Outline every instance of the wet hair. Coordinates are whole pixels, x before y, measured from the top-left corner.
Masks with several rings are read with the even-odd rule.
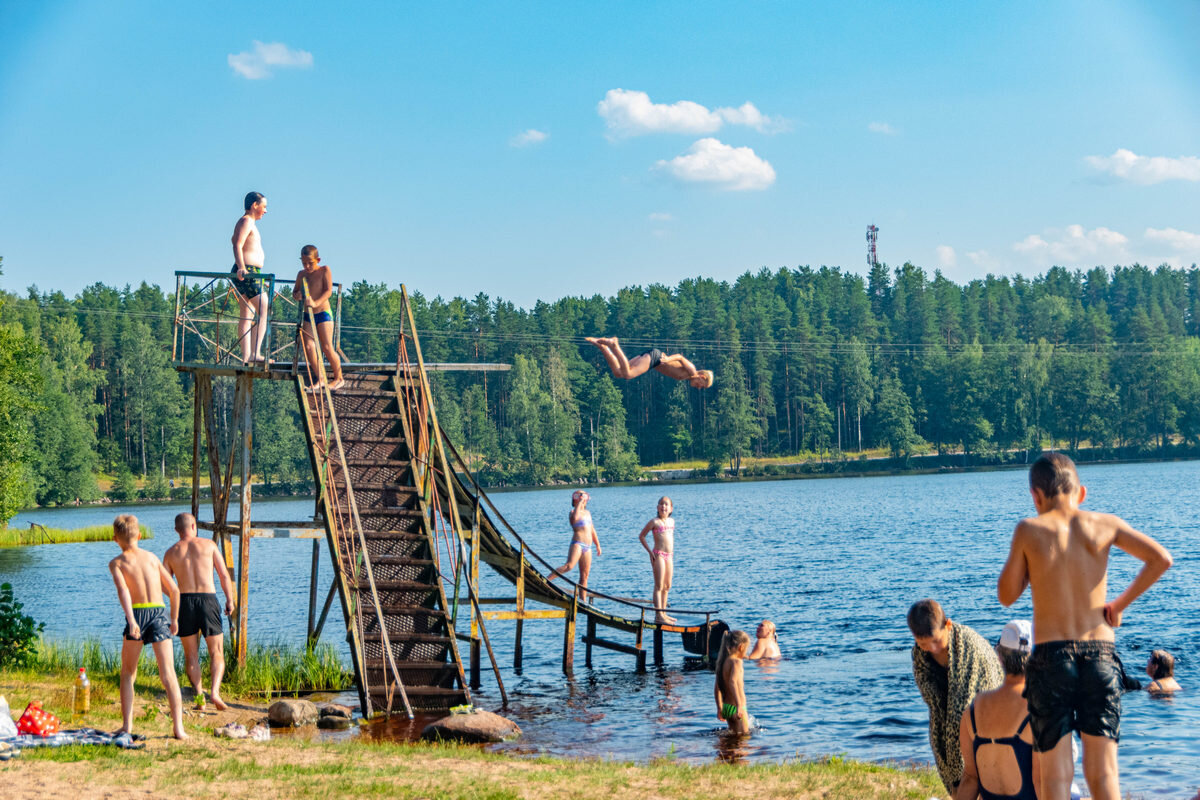
[[[1165,678],[1173,677],[1175,658],[1164,650],[1154,650],[1151,654],[1150,659],[1151,675],[1155,681]]]
[[[193,524],[196,521],[193,515],[187,512],[183,512],[176,515],[174,522],[174,527],[177,532],[182,532],[190,519]]]
[[[921,638],[932,636],[943,628],[948,621],[941,606],[937,601],[927,598],[914,603],[907,614],[907,624],[914,637]]]
[[[1025,674],[1028,660],[1030,654],[1021,650],[1007,647],[1001,645],[997,645],[996,652],[1004,671],[1006,675],[1016,676]]]
[[[310,244],[303,246],[300,252],[301,257],[307,256],[313,253],[317,253],[318,249],[315,245]]]
[[[724,663],[735,652],[742,646],[749,646],[750,638],[748,634],[741,630],[734,630],[732,631],[726,630],[723,635],[719,652],[715,664],[715,671],[719,676]]]
[[[1038,458],[1031,467],[1029,475],[1030,488],[1040,490],[1045,498],[1052,498],[1079,487],[1079,479],[1074,462],[1062,453],[1047,453]]]
[[[706,378],[706,384],[704,388],[711,388],[714,384],[715,380],[715,376],[712,370],[699,370],[697,374]]]
[[[263,194],[256,191],[251,191],[245,196],[244,203],[244,211],[250,211],[254,205],[265,198]]]
[[[124,542],[131,542],[135,533],[139,533],[139,523],[137,517],[131,514],[123,514],[116,517],[113,524],[114,534],[117,539]]]

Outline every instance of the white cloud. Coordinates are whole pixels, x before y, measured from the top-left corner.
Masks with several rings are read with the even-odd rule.
[[[876,122],[874,121],[868,124],[868,130],[875,133],[892,136],[897,134],[899,132],[889,124],[885,122]]]
[[[989,253],[985,250],[979,250],[977,251],[968,251],[966,254],[972,263],[978,266],[989,264],[991,260]]]
[[[648,215],[649,220],[663,222],[674,220],[674,216],[668,212],[654,212]]]
[[[1145,232],[1145,237],[1150,240],[1165,243],[1175,250],[1181,252],[1200,253],[1200,234],[1193,233],[1172,228],[1157,229],[1147,228]]]
[[[1140,156],[1127,149],[1118,149],[1110,156],[1087,156],[1084,160],[1095,169],[1122,179],[1145,185],[1154,184],[1170,180],[1200,181],[1200,157],[1186,156],[1177,158]]]
[[[770,164],[756,155],[750,147],[733,147],[710,137],[701,139],[694,143],[685,154],[668,161],[661,160],[656,163],[656,168],[667,172],[679,181],[714,184],[723,189],[736,191],[765,189],[775,182],[776,173]]]
[[[525,147],[542,143],[549,137],[549,134],[535,129],[529,129],[516,135],[509,140],[512,147]]]
[[[937,256],[941,266],[949,268],[957,265],[957,257],[953,247],[946,245],[940,245],[936,247]]]
[[[1123,234],[1102,226],[1088,231],[1076,223],[1061,230],[1049,229],[1045,231],[1046,236],[1032,234],[1012,246],[1014,250],[1029,257],[1039,264],[1070,265],[1082,262],[1097,263],[1125,258],[1125,247],[1129,241]]]
[[[237,73],[248,80],[258,80],[271,77],[273,68],[310,68],[313,64],[313,57],[311,53],[303,50],[292,50],[282,43],[265,43],[255,40],[253,44],[253,50],[227,56],[228,64]]]
[[[711,110],[700,104],[685,99],[671,104],[653,103],[646,92],[612,88],[597,106],[598,113],[606,121],[610,137],[628,137],[653,133],[671,133],[700,134],[717,132],[724,124],[748,126],[764,133],[782,129],[786,123],[782,120],[764,115],[752,103],[747,102],[737,108],[722,107]]]

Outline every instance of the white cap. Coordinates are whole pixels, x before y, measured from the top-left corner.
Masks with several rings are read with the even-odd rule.
[[[1014,620],[1005,625],[1000,636],[999,645],[1014,650],[1026,653],[1031,652],[1033,644],[1032,624],[1027,620]]]

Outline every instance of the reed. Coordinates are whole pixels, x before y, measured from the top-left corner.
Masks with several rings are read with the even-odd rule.
[[[26,529],[8,528],[0,529],[0,547],[9,547],[45,544],[84,542],[111,541],[113,537],[113,529],[111,525],[92,526],[71,530],[48,528],[38,525]],[[154,538],[152,532],[146,525],[140,525],[141,539],[146,540]]]

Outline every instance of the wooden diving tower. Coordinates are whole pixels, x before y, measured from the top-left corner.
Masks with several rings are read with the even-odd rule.
[[[508,697],[486,629],[488,620],[515,620],[514,669],[521,670],[523,625],[526,620],[564,619],[563,670],[572,673],[578,616],[586,618],[586,664],[591,666],[593,646],[635,655],[638,670],[646,669],[646,638],[652,636],[655,663],[663,662],[663,632],[680,632],[691,651],[708,659],[714,611],[670,610],[675,614],[704,617],[704,624],[660,625],[653,622],[655,609],[643,601],[613,597],[589,589],[586,599],[571,580],[546,581],[551,565],[531,550],[490,501],[438,423],[427,373],[440,370],[505,371],[507,364],[427,364],[423,358],[407,293],[403,286],[396,362],[356,363],[342,356],[346,387],[329,393],[322,366],[303,363],[296,321],[302,312],[292,297],[293,282],[261,276],[272,299],[267,319],[266,350],[274,363],[242,365],[236,332],[239,310],[227,273],[180,272],[177,277],[173,360],[176,368],[193,376],[192,512],[199,520],[201,462],[208,462],[213,521],[198,522],[222,548],[228,568],[236,569],[237,595],[230,633],[236,662],[244,665],[247,647],[249,540],[253,536],[313,538],[313,558],[309,597],[308,642],[318,640],[335,596],[341,608],[363,715],[441,711],[468,702],[481,683],[482,652],[485,648],[504,703]],[[317,493],[312,520],[255,523],[251,513],[251,484],[253,387],[256,380],[288,380],[295,386]],[[514,597],[481,598],[478,593],[480,560],[516,588]],[[214,381],[233,378],[234,387],[224,454]],[[320,538],[325,540],[335,576],[318,617]],[[236,525],[228,521],[235,467],[239,473],[240,515]],[[633,645],[598,637],[597,625],[636,635]],[[334,284],[335,345],[340,351],[341,285]],[[458,641],[469,646],[470,679],[465,674]],[[545,609],[526,608],[527,602],[550,606]],[[482,608],[510,604],[512,610]]]

